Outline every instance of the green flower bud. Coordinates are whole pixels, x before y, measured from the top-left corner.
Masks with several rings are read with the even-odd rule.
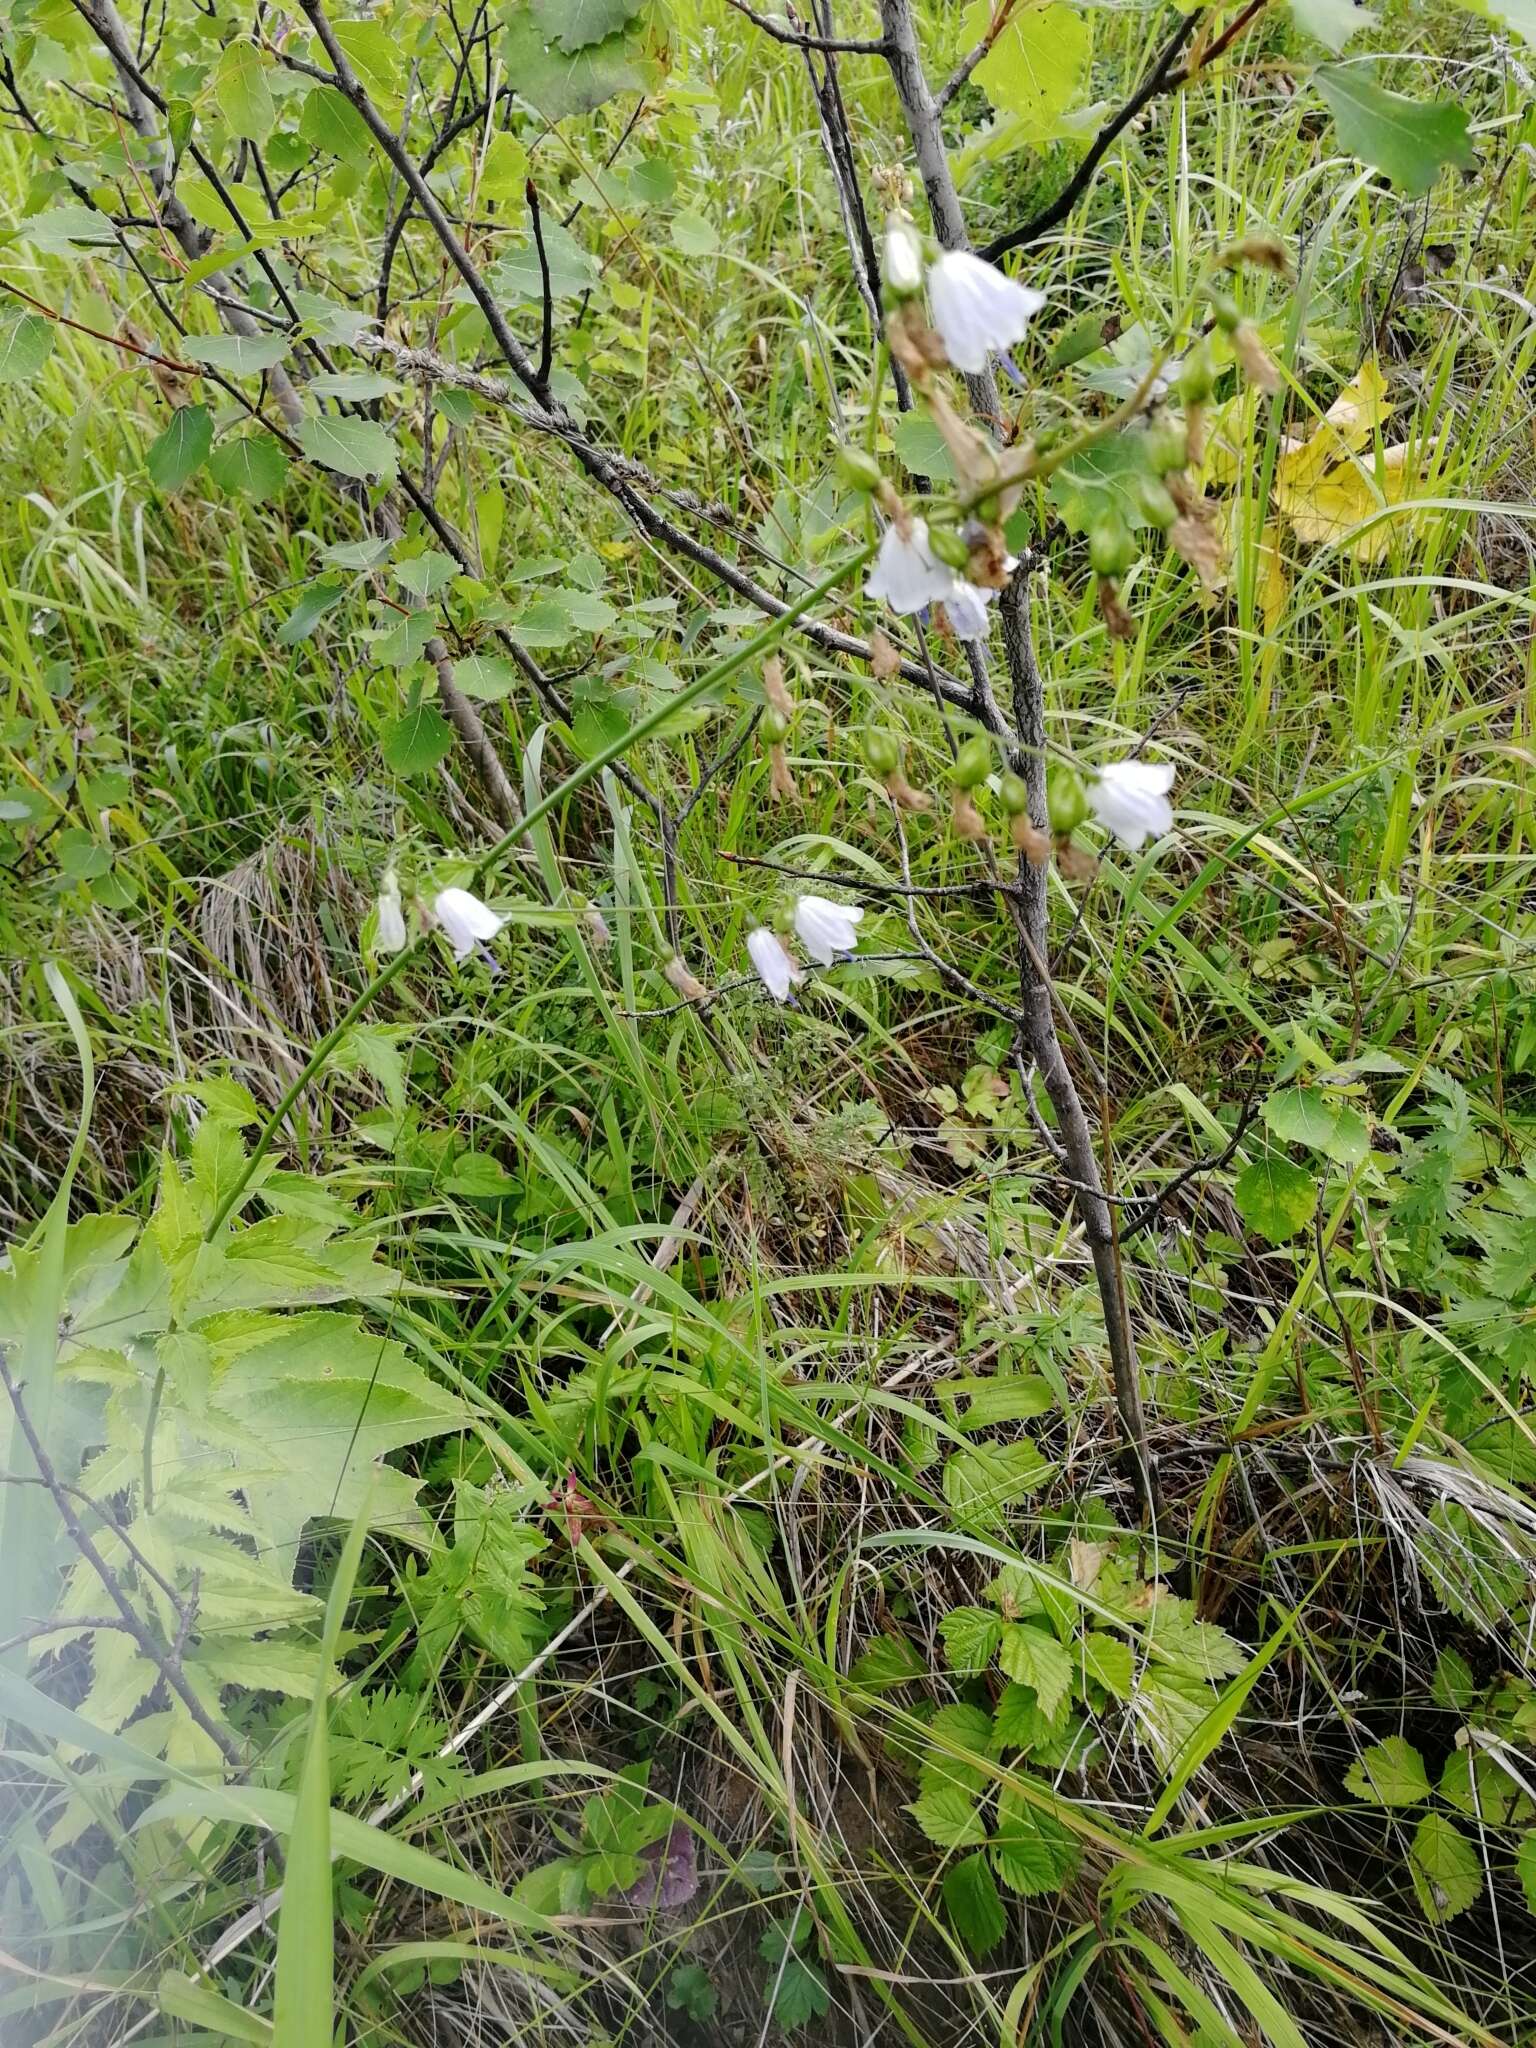
[[[1241,312],[1231,295],[1221,291],[1213,291],[1210,295],[1213,314],[1217,326],[1226,334],[1233,334],[1241,323]]]
[[[1117,580],[1127,573],[1137,560],[1139,551],[1135,541],[1118,515],[1111,514],[1094,527],[1089,535],[1090,564],[1097,576]]]
[[[1026,815],[1029,807],[1029,791],[1024,779],[1012,770],[1008,770],[1000,777],[999,794],[1004,809],[1011,817]]]
[[[762,721],[763,731],[770,742],[779,743],[786,739],[791,729],[791,719],[783,712],[769,705],[763,714]]]
[[[842,445],[836,450],[835,463],[842,480],[853,489],[872,494],[879,489],[883,480],[881,469],[874,456],[864,449],[849,445]]]
[[[1153,420],[1144,431],[1144,447],[1147,461],[1158,476],[1183,469],[1188,461],[1188,440],[1185,428],[1176,420],[1166,416]]]
[[[991,772],[993,764],[993,752],[990,740],[977,733],[965,740],[960,746],[953,769],[953,781],[958,788],[968,790],[980,785]]]
[[[1202,339],[1195,343],[1185,357],[1177,382],[1178,395],[1186,407],[1208,404],[1214,390],[1215,370],[1209,343]]]
[[[1058,838],[1066,838],[1088,816],[1088,806],[1083,784],[1074,769],[1053,762],[1047,771],[1047,812],[1052,833]]]
[[[888,731],[878,729],[865,734],[863,741],[863,754],[870,768],[883,779],[896,773],[900,765],[901,751],[898,740]]]
[[[1172,527],[1179,515],[1176,502],[1165,484],[1159,480],[1144,476],[1138,481],[1137,494],[1142,510],[1153,525],[1165,531]]]
[[[952,526],[935,526],[930,523],[928,536],[930,549],[937,559],[946,566],[957,571],[962,571],[969,566],[970,550],[958,529]]]

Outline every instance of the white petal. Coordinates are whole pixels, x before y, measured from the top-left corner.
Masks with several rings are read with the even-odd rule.
[[[864,915],[863,907],[846,905],[815,895],[804,895],[797,900],[794,916],[795,930],[811,957],[824,966],[832,965],[838,952],[852,952],[858,943],[857,925]]]
[[[1163,836],[1173,825],[1173,810],[1167,798],[1177,773],[1173,764],[1129,760],[1104,765],[1085,791],[1094,817],[1134,853],[1149,839]]]
[[[773,999],[780,1004],[786,1001],[794,984],[802,978],[790,955],[776,934],[766,927],[755,927],[747,936],[747,948],[754,967]]]
[[[867,596],[885,601],[899,614],[912,614],[933,603],[945,600],[958,582],[954,572],[936,558],[929,547],[926,521],[914,517],[905,536],[895,524],[887,528],[881,542],[876,564],[865,586]]]
[[[1019,284],[969,252],[947,252],[932,265],[928,274],[929,292],[935,324],[951,363],[960,371],[975,374],[985,369],[989,352],[1005,352],[1023,338],[1034,315],[1044,303],[1044,294]]]
[[[435,915],[450,941],[456,960],[467,959],[477,943],[493,939],[506,921],[471,893],[459,888],[446,888],[437,894],[434,904]]]
[[[923,253],[921,238],[913,224],[901,216],[893,216],[887,224],[883,240],[881,269],[884,283],[894,293],[901,296],[912,296],[921,290]]]
[[[987,606],[998,595],[994,590],[958,580],[953,590],[944,600],[945,611],[956,638],[967,641],[987,638],[990,621]]]
[[[398,891],[381,893],[376,906],[374,950],[380,954],[393,954],[403,949],[407,942],[407,934]]]

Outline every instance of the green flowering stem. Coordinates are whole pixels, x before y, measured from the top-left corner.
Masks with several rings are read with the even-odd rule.
[[[832,572],[739,647],[677,693],[660,702],[630,730],[592,755],[514,823],[473,867],[476,885],[482,884],[522,839],[558,806],[632,748],[653,735],[683,709],[702,698],[749,663],[772,652],[792,623],[837,589],[869,560],[878,544],[872,540],[847,555]],[[348,1030],[426,948],[429,936],[424,932],[382,966],[329,1031],[319,1041],[265,1123],[244,1168],[219,1205],[204,1235],[211,1243],[241,1200],[296,1100],[323,1067]]]

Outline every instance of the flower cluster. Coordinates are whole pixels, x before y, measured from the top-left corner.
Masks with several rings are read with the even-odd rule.
[[[821,966],[832,966],[839,955],[853,952],[858,943],[857,926],[865,914],[861,907],[842,904],[815,894],[804,894],[795,901],[791,921],[793,932],[811,959]],[[752,965],[775,1002],[786,1002],[795,986],[804,979],[803,971],[785,939],[768,926],[757,926],[749,932],[746,943]]]

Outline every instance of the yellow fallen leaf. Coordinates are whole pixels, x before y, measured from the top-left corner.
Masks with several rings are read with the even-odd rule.
[[[1290,494],[1288,503],[1277,499],[1297,538],[1305,544],[1321,545],[1341,542],[1346,534],[1386,506],[1410,500],[1419,475],[1418,465],[1410,466],[1411,446],[1400,443],[1383,451],[1378,461],[1347,462],[1330,471],[1307,494]],[[1349,541],[1349,551],[1361,562],[1373,563],[1389,551],[1395,522],[1383,520]]]

